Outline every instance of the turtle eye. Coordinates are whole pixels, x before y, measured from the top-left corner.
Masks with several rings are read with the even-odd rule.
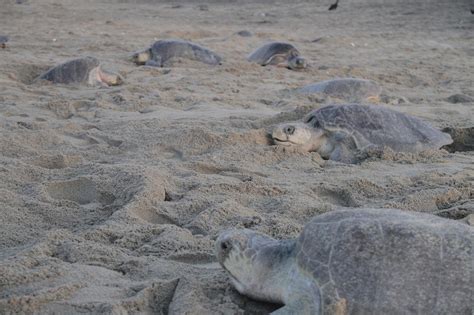
[[[288,135],[292,135],[294,133],[295,129],[295,127],[293,126],[288,126],[284,128],[284,132]]]
[[[223,241],[222,243],[221,241],[220,248],[225,251],[226,251],[230,250],[232,246],[231,245],[229,241]]]

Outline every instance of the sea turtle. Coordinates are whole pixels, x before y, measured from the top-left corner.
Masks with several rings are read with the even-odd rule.
[[[38,79],[50,81],[54,83],[66,84],[77,83],[84,83],[92,85],[120,85],[123,81],[120,75],[107,72],[101,69],[99,60],[93,57],[84,57],[82,58],[74,59],[54,67],[41,75]]]
[[[348,163],[356,163],[358,154],[365,152],[369,149],[381,149],[387,147],[397,152],[410,152],[415,153],[430,149],[437,149],[452,142],[451,136],[436,129],[416,117],[379,106],[355,104],[344,104],[342,105],[329,105],[313,111],[306,115],[301,122],[294,122],[281,124],[275,127],[272,132],[272,137],[276,145],[293,146],[305,151],[317,151],[323,158]]]
[[[248,229],[233,229],[222,232],[217,239],[215,247],[217,260],[229,275],[231,282],[237,291],[252,298],[285,305],[271,314],[470,314],[474,311],[473,294],[474,228],[464,223],[442,218],[429,214],[391,209],[376,209],[358,208],[333,211],[314,217],[296,239],[278,240]]]
[[[160,40],[156,42],[149,48],[143,51],[135,53],[132,57],[133,61],[138,65],[145,65],[162,67],[168,65],[176,58],[184,58],[199,61],[207,64],[214,65],[221,64],[222,58],[212,51],[197,44],[188,41],[172,39],[168,39],[166,40]]]
[[[251,31],[246,30],[242,30],[236,33],[236,34],[242,37],[250,37],[254,35],[250,32]]]
[[[474,126],[462,128],[456,127],[446,127],[441,131],[448,133],[452,137],[453,143],[443,148],[447,149],[449,152],[468,151],[474,151]]]
[[[303,69],[307,67],[307,63],[305,58],[301,57],[299,51],[292,45],[288,43],[282,42],[271,42],[265,44],[257,49],[248,56],[248,61],[257,63],[263,66],[270,65],[282,65],[290,69],[297,70]]]
[[[9,37],[4,35],[0,35],[0,48],[6,48],[6,44],[9,40]]]
[[[370,80],[354,78],[340,78],[338,79],[328,80],[308,85],[297,90],[300,94],[315,94],[319,93],[324,95],[341,99],[348,102],[361,102],[365,101],[378,102],[380,94],[382,90],[380,86],[375,82]]]

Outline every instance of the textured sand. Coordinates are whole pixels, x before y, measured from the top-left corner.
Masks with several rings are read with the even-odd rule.
[[[434,213],[459,218],[474,212],[474,152],[435,151],[417,155],[385,153],[355,166],[323,161],[317,153],[284,152],[269,145],[265,131],[274,123],[300,118],[307,112],[333,100],[284,92],[317,81],[350,76],[374,80],[383,87],[382,105],[416,115],[440,128],[474,126],[474,15],[470,15],[468,1],[399,1],[342,0],[337,11],[326,11],[331,1],[283,3],[206,2],[187,3],[146,1],[18,1],[0,0],[0,32],[11,37],[7,48],[0,51],[0,313],[111,314],[205,314],[264,313],[279,307],[242,298],[232,287],[213,256],[213,242],[220,230],[230,227],[248,227],[281,238],[296,236],[310,217],[340,207],[378,206]],[[218,52],[225,59],[222,66],[213,67],[193,62],[180,62],[172,68],[137,67],[128,60],[131,54],[162,38],[186,38]],[[86,54],[102,59],[105,69],[121,72],[127,82],[119,87],[56,86],[32,82],[35,77],[50,66]],[[255,66],[245,61],[246,55],[267,40],[292,41],[311,62],[311,68],[300,73],[282,68]],[[235,35],[243,29],[252,32],[251,38]]]

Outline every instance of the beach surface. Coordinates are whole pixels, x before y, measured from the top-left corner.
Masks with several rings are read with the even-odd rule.
[[[11,38],[0,52],[0,314],[266,314],[280,306],[247,299],[236,292],[214,256],[214,242],[220,231],[232,227],[254,229],[280,239],[297,236],[311,217],[342,207],[379,207],[431,213],[458,220],[474,211],[474,151],[437,150],[418,154],[399,154],[388,151],[353,165],[323,160],[319,154],[278,150],[269,142],[268,131],[277,123],[300,119],[309,111],[340,100],[310,95],[298,95],[290,91],[311,83],[341,77],[356,77],[377,81],[384,90],[379,105],[416,116],[438,128],[468,128],[474,126],[474,17],[469,10],[469,1],[401,1],[341,0],[337,10],[327,11],[332,1],[248,1],[172,2],[144,1],[0,0],[0,31]],[[222,65],[212,66],[182,59],[169,68],[137,66],[129,60],[133,53],[149,47],[154,41],[168,38],[187,39],[213,50],[223,58]],[[125,84],[106,88],[80,85],[54,85],[34,80],[52,66],[85,55],[101,59],[104,69],[122,74]],[[281,67],[263,67],[246,61],[246,56],[263,43],[273,40],[292,42],[311,65],[305,71],[294,71]],[[249,31],[251,36],[239,36],[239,31]]]

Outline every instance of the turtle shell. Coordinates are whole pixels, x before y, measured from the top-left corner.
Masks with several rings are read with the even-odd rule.
[[[404,152],[418,152],[429,149],[437,149],[444,145],[452,143],[451,135],[441,132],[418,118],[380,106],[371,105],[349,104],[343,105],[332,105],[326,106],[311,112],[304,118],[304,122],[315,128],[321,128],[331,133],[340,133],[352,137],[358,149],[365,149],[371,146],[382,147],[387,146],[395,151]]]
[[[295,253],[298,266],[308,278],[314,279],[321,293],[323,308],[327,310],[341,299],[345,299],[347,303],[347,314],[411,314],[415,309],[417,314],[471,314],[473,305],[472,265],[473,259],[474,229],[466,224],[428,214],[409,212],[393,209],[352,209],[333,211],[316,217],[307,224],[296,242]]]
[[[216,65],[221,64],[222,58],[212,51],[197,44],[188,41],[169,39],[167,40],[160,40],[154,43],[151,47],[152,58],[162,66],[173,58],[184,58],[201,62],[212,65]]]
[[[85,58],[80,58],[69,61],[54,67],[43,74],[38,79],[47,80],[55,83],[67,84],[74,83],[84,83],[88,81],[90,71],[100,65],[99,60],[93,57],[83,57]]]
[[[248,61],[257,63],[263,66],[267,65],[272,63],[274,57],[278,55],[283,57],[286,61],[291,57],[299,56],[300,54],[298,50],[292,45],[288,43],[280,42],[270,42],[258,48],[248,56]]]
[[[336,79],[324,81],[308,85],[298,90],[299,93],[305,94],[322,93],[326,95],[344,100],[350,102],[357,102],[366,100],[370,98],[378,98],[382,90],[380,86],[375,82],[370,80],[354,78],[339,78],[341,79]]]

